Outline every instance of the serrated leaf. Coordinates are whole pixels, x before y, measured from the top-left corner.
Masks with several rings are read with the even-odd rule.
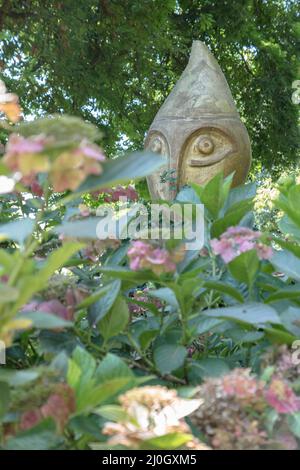
[[[95,413],[110,421],[114,421],[119,423],[122,422],[126,422],[130,420],[130,417],[122,407],[117,405],[105,405],[103,406],[98,408],[93,412]]]
[[[290,430],[294,433],[293,434],[299,438],[300,438],[300,412],[296,412],[298,413],[294,413],[291,415],[289,415],[287,419]]]
[[[1,382],[0,380],[0,421],[1,423],[1,418],[5,415],[9,407],[10,399],[10,388],[7,382]]]
[[[141,271],[137,272],[129,269],[130,268],[113,266],[114,267],[107,266],[98,268],[102,273],[114,278],[117,278],[121,280],[136,281],[139,283],[152,280],[157,280],[157,277],[150,271]]]
[[[35,311],[33,312],[28,312],[19,314],[16,318],[23,319],[29,319],[32,323],[33,327],[40,329],[47,329],[68,328],[72,327],[73,323],[69,321],[63,319],[56,315],[39,311]]]
[[[122,377],[109,380],[103,384],[97,385],[85,390],[76,400],[76,409],[78,413],[89,410],[93,409],[110,398],[113,399],[114,395],[121,390],[132,380],[128,377]]]
[[[157,368],[163,375],[170,373],[175,370],[179,368],[183,365],[185,360],[187,356],[187,351],[185,347],[180,345],[172,344],[165,344],[158,347],[154,350],[154,361]]]
[[[157,298],[165,302],[169,305],[177,309],[179,308],[178,302],[175,294],[173,290],[169,288],[165,288],[155,289],[147,291],[147,295],[151,297]]]
[[[27,370],[18,370],[6,369],[0,368],[0,381],[7,382],[10,386],[15,387],[22,386],[34,380],[39,377],[40,373],[39,371],[31,369]]]
[[[258,272],[259,266],[259,260],[255,249],[242,253],[231,261],[228,265],[228,268],[232,276],[239,281],[248,285],[248,287],[251,287],[253,283]]]
[[[128,307],[126,302],[122,297],[118,297],[115,303],[109,312],[102,318],[98,324],[98,328],[105,341],[107,341],[112,337],[117,335],[122,332],[125,328],[128,322],[129,318],[129,312]]]
[[[180,448],[185,444],[193,439],[193,437],[191,434],[181,433],[171,433],[145,440],[140,445],[140,450],[172,450]]]
[[[112,379],[124,377],[130,379],[134,378],[134,374],[124,361],[116,355],[111,353],[108,353],[101,362],[97,368],[95,375],[95,379],[96,383],[102,383]]]
[[[212,226],[211,233],[212,238],[216,237],[217,238],[226,231],[226,229],[232,226],[238,225],[239,223],[246,214],[252,210],[254,204],[252,199],[246,199],[248,200],[241,201],[234,204],[229,209],[225,214],[224,217],[218,219],[214,222]]]
[[[64,266],[64,263],[67,262],[70,257],[84,246],[84,244],[76,242],[67,242],[63,244],[64,245],[53,252],[48,256],[45,264],[39,273],[39,277],[43,278],[44,280],[48,280],[57,270]]]
[[[207,281],[204,283],[204,287],[211,289],[213,289],[224,294],[228,295],[236,300],[241,303],[243,303],[244,299],[241,293],[236,289],[232,286],[227,283],[226,283],[219,281]]]
[[[109,288],[107,292],[96,302],[89,308],[88,315],[88,320],[91,325],[96,325],[109,311],[112,307],[115,302],[120,290],[121,284],[120,280],[115,280],[109,284]]]
[[[248,303],[240,306],[236,306],[221,308],[211,309],[203,311],[202,314],[208,317],[224,318],[254,325],[262,325],[268,323],[281,324],[281,321],[277,313],[273,308],[268,305],[260,303]]]
[[[15,436],[9,439],[8,440],[5,445],[5,450],[44,450],[53,449],[57,448],[61,439],[57,436],[55,423],[50,419],[48,419],[43,421],[36,426],[26,431],[19,433]]]
[[[6,224],[0,225],[0,241],[8,239],[13,240],[21,244],[23,244],[26,239],[32,232],[34,228],[35,222],[32,218],[23,218],[10,222]]]
[[[273,266],[279,271],[284,273],[288,276],[295,280],[300,281],[300,258],[296,257],[292,252],[285,250],[281,250],[283,251],[278,251],[273,253],[273,255],[270,260]]]

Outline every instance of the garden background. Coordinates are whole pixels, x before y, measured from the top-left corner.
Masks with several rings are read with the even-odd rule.
[[[0,357],[3,363],[0,367],[0,446],[4,449],[224,449],[299,449],[300,423],[299,339],[300,333],[300,222],[299,139],[299,14],[296,1],[127,0],[27,1],[0,0],[0,80],[1,143],[0,178]],[[247,184],[231,189],[232,175],[224,179],[220,173],[204,186],[183,187],[175,199],[180,204],[205,204],[205,245],[201,251],[185,252],[177,241],[98,240],[96,236],[97,209],[105,204],[117,207],[120,196],[149,205],[150,200],[145,178],[165,163],[162,157],[142,151],[145,135],[155,115],[175,84],[187,62],[193,40],[202,40],[211,50],[223,70],[252,143],[253,161]]]

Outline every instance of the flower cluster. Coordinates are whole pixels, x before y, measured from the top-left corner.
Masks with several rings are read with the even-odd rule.
[[[62,192],[66,190],[76,190],[88,175],[98,175],[102,173],[102,167],[100,162],[106,160],[100,149],[95,145],[83,139],[77,146],[59,152],[55,151],[55,155],[53,157],[53,149],[55,146],[55,139],[50,136],[40,135],[29,137],[24,137],[17,134],[11,134],[6,146],[6,151],[3,160],[9,169],[14,172],[19,172],[22,176],[21,182],[26,185],[31,186],[34,184],[38,184],[36,178],[38,173],[48,172],[50,181],[55,192]]]
[[[25,305],[22,310],[23,313],[30,312],[37,312],[35,311],[46,313],[50,313],[55,315],[63,319],[67,320],[71,320],[73,317],[73,309],[65,306],[57,299],[52,300],[39,302],[40,301],[32,301]]]
[[[300,364],[298,364],[298,361],[295,361],[293,355],[293,350],[290,350],[287,345],[282,345],[278,347],[270,349],[262,358],[262,363],[264,368],[269,367],[275,367],[274,375],[279,378],[286,381],[292,382],[298,379],[300,374]]]
[[[109,249],[115,249],[119,247],[120,245],[120,240],[114,239],[106,239],[102,240],[89,241],[87,245],[82,251],[83,256],[87,259],[94,263],[98,261],[100,256],[102,256],[105,251]]]
[[[34,408],[24,412],[21,417],[20,424],[20,430],[23,431],[30,429],[35,426],[44,419],[50,417],[55,421],[58,432],[62,433],[67,422],[70,416],[75,410],[75,398],[73,390],[68,385],[63,383],[60,383],[56,385],[55,389],[48,397],[46,401],[42,406]]]
[[[130,268],[134,271],[145,269],[153,271],[156,275],[160,275],[164,273],[171,273],[176,271],[176,264],[183,260],[184,255],[184,251],[182,247],[176,249],[171,252],[164,248],[159,247],[147,242],[136,240],[138,241],[133,241],[127,253],[130,261]]]
[[[0,80],[0,112],[4,113],[9,120],[13,123],[15,123],[19,121],[21,117],[21,109],[19,104],[19,100],[17,95],[13,93],[7,93],[6,87],[3,81]]]
[[[207,379],[204,384],[200,386],[196,396],[203,400],[203,405],[194,412],[190,417],[193,424],[208,437],[209,443],[214,449],[231,449],[235,450],[258,449],[271,447],[285,447],[284,439],[279,438],[274,430],[274,437],[269,438],[264,421],[265,412],[272,407],[283,416],[287,413],[292,413],[300,409],[299,400],[287,384],[280,379],[274,378],[268,386],[256,376],[251,375],[249,369],[236,369],[220,378]],[[285,432],[285,436],[287,440],[286,446],[296,445],[292,434]]]
[[[49,279],[48,286],[46,290],[42,292],[42,299],[36,300],[32,300],[23,307],[22,312],[35,312],[37,311],[45,313],[50,313],[59,317],[65,320],[73,321],[76,306],[89,294],[88,289],[84,286],[77,286],[74,279],[69,276],[55,275]]]
[[[119,398],[123,412],[129,417],[123,422],[116,423],[110,422],[106,423],[103,433],[112,437],[108,440],[108,445],[122,445],[130,448],[137,449],[143,442],[153,438],[163,436],[170,433],[188,433],[189,429],[183,418],[191,413],[203,403],[198,399],[186,399],[180,398],[175,390],[169,390],[165,387],[159,386],[146,386],[131,389]],[[191,436],[190,442],[196,445],[194,448],[205,449],[206,447]]]
[[[300,397],[297,397],[293,391],[288,384],[278,377],[273,377],[271,382],[265,394],[266,399],[269,405],[273,407],[278,413],[287,414],[291,414],[300,411]]]
[[[221,236],[220,238],[211,240],[211,245],[213,250],[216,255],[220,255],[225,263],[229,263],[230,262],[242,253],[255,249],[260,260],[269,259],[272,255],[272,248],[260,241],[261,233],[245,227],[237,227],[229,227]]]
[[[130,201],[134,201],[134,202],[138,200],[138,194],[134,188],[133,186],[129,185],[128,187],[124,187],[119,185],[115,188],[103,188],[100,190],[96,191],[92,193],[94,197],[98,197],[99,195],[103,195],[103,201],[109,203],[114,202],[118,202],[121,198],[125,198]]]

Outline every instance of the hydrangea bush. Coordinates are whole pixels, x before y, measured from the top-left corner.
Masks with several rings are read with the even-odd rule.
[[[273,203],[281,217],[274,233],[259,232],[255,224],[253,209],[256,187],[251,183],[231,190],[232,175],[225,179],[221,173],[204,186],[182,187],[175,200],[179,204],[205,204],[205,243],[201,250],[186,251],[178,240],[98,240],[96,233],[98,208],[104,204],[114,206],[122,196],[136,203],[140,198],[135,183],[164,165],[164,158],[152,153],[138,153],[107,160],[101,148],[101,135],[93,125],[69,116],[52,116],[29,122],[19,121],[20,107],[16,96],[9,94],[0,111],[7,114],[0,123],[6,136],[0,165],[1,205],[0,243],[0,355],[4,363],[0,365],[0,448],[5,449],[258,449],[273,448],[298,449],[300,436],[299,358],[296,348],[300,330],[300,185],[291,177],[278,182]]]

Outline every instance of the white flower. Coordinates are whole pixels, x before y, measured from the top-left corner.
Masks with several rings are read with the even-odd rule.
[[[15,186],[15,180],[6,176],[2,175],[0,177],[0,194],[10,193],[14,188]]]

